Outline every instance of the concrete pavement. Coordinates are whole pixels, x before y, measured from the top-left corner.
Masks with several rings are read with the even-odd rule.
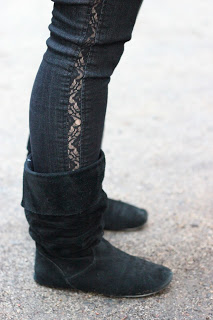
[[[213,257],[212,250],[213,240],[213,200],[213,92],[212,88],[213,78],[213,4],[211,0],[201,1],[196,0],[164,1],[150,0],[144,2],[135,29],[132,41],[126,45],[126,51],[111,81],[103,148],[106,154],[106,175],[104,186],[109,196],[127,201],[149,209],[149,222],[143,230],[136,232],[105,233],[105,237],[118,247],[132,254],[145,257],[155,262],[165,264],[174,271],[174,279],[170,286],[162,294],[142,299],[113,299],[87,294],[44,288],[35,284],[32,277],[33,271],[34,245],[28,233],[28,226],[20,204],[22,189],[22,174],[28,131],[28,108],[31,89],[35,75],[45,49],[45,41],[48,36],[48,26],[51,15],[52,1],[28,0],[16,1],[12,0],[1,4],[1,63],[0,84],[1,100],[0,137],[1,151],[0,174],[1,183],[0,218],[0,257],[0,280],[1,284],[0,301],[0,319],[5,320],[68,320],[92,320],[96,319],[119,320],[154,320],[208,320],[213,319],[212,301]]]

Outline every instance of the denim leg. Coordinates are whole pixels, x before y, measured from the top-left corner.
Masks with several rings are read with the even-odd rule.
[[[123,52],[125,42],[130,40],[132,31],[142,0],[55,0],[52,21],[49,27],[50,31],[50,37],[47,41],[48,48],[44,56],[35,80],[30,101],[30,137],[32,157],[35,171],[42,172],[57,172],[77,169],[93,162],[99,157],[103,132],[104,123],[107,101],[108,84],[112,73],[118,63]]]

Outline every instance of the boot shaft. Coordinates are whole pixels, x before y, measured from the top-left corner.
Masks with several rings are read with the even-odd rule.
[[[102,189],[102,182],[104,177],[105,165],[105,157],[102,150],[99,159],[94,164],[76,171],[50,174],[36,173],[33,169],[33,165],[29,157],[25,163],[23,179],[23,194],[22,205],[25,209],[26,217],[30,227],[29,229],[31,237],[35,240],[36,244],[50,255],[60,257],[71,257],[88,254],[89,250],[101,240],[103,233],[103,214],[107,207],[107,198],[106,194]]]

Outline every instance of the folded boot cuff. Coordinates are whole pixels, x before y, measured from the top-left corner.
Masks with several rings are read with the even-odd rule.
[[[105,167],[105,156],[103,151],[101,150],[99,158],[97,161],[90,165],[73,171],[58,173],[38,173],[32,170],[32,161],[30,161],[30,155],[26,161],[24,166],[23,183],[23,196],[21,204],[25,209],[38,214],[49,215],[72,215],[85,212],[101,203],[105,202],[107,198],[106,194],[102,189],[102,182],[104,177]]]

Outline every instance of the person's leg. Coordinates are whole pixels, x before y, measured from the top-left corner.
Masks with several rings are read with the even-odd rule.
[[[141,1],[137,0],[130,4],[132,12],[123,20],[130,2],[124,1],[121,6],[118,0],[116,5],[99,0],[91,1],[64,0],[66,1],[55,1],[52,22],[50,26],[51,36],[47,41],[48,49],[39,68],[32,91],[30,105],[30,138],[28,142],[28,153],[31,153],[35,172],[58,172],[77,169],[87,165],[97,160],[100,152],[107,101],[107,93],[110,77],[122,54],[124,43],[131,38],[131,33]],[[112,230],[117,230],[133,228],[140,228],[147,220],[147,214],[145,210],[120,201],[109,199],[107,209],[105,213],[105,229]],[[101,15],[104,11],[108,14]]]
[[[55,0],[52,23],[50,27],[51,35],[47,42],[48,47],[36,79],[32,95],[30,114],[31,151],[25,163],[23,197],[22,203],[30,226],[30,234],[36,243],[35,280],[40,284],[65,288],[76,289],[117,296],[126,296],[147,295],[161,290],[171,281],[172,275],[169,269],[129,255],[115,248],[102,238],[103,230],[103,216],[107,206],[107,198],[102,188],[105,166],[104,152],[100,149],[107,98],[107,88],[110,77],[122,54],[125,42],[130,39],[137,14],[142,0]]]
[[[48,49],[44,56],[34,83],[30,105],[30,139],[34,169],[38,172],[58,172],[76,169],[88,165],[98,159],[102,137],[107,98],[107,87],[113,67],[109,58],[110,66],[104,71],[103,61],[100,56],[101,52],[98,48],[98,41],[102,47],[106,47],[107,43],[101,43],[101,37],[99,29],[101,13],[103,9],[103,1],[97,0],[79,1],[73,0],[71,1],[55,1],[52,22],[50,26],[51,35],[47,42]]]
[[[107,100],[107,90],[110,77],[118,62],[123,52],[124,43],[130,39],[138,10],[141,0],[127,1],[115,1],[114,5],[110,1],[98,0],[55,0],[52,22],[49,27],[51,35],[47,42],[48,49],[44,56],[34,83],[30,105],[30,137],[34,167],[37,172],[57,172],[76,169],[90,164],[98,158],[100,151]]]

